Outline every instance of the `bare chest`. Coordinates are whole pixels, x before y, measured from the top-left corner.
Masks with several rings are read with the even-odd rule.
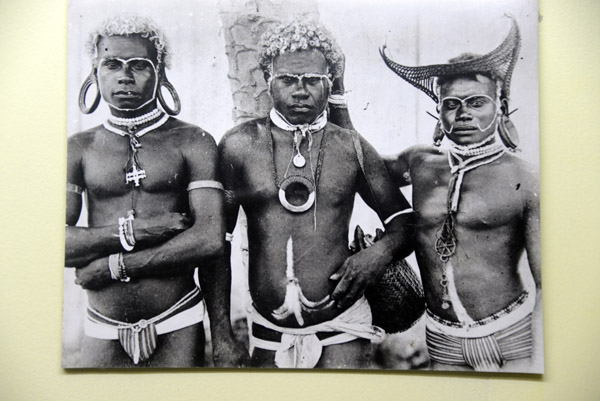
[[[519,177],[512,177],[502,166],[495,164],[485,165],[465,173],[459,186],[456,186],[447,163],[436,163],[430,166],[424,165],[416,171],[411,171],[411,176],[413,183],[413,206],[421,227],[434,226],[439,226],[447,215],[450,200],[449,195],[453,191],[458,192],[458,209],[456,215],[456,224],[466,228],[484,230],[509,225],[520,220],[524,208],[521,185]]]
[[[134,156],[130,147],[129,138],[120,136],[116,134],[101,132],[85,151],[83,159],[83,173],[87,189],[94,197],[107,198],[120,196],[131,190],[131,183],[127,184],[125,178]],[[140,180],[142,189],[146,192],[155,193],[178,191],[187,183],[187,175],[184,159],[178,147],[171,144],[168,138],[148,134],[139,138],[140,146],[135,154],[139,170],[144,170],[145,177]]]
[[[353,148],[340,147],[334,138],[326,138],[322,139],[322,135],[315,135],[310,149],[306,140],[301,143],[300,152],[304,160],[304,165],[300,166],[294,163],[294,158],[298,153],[293,147],[291,137],[279,136],[274,135],[272,144],[269,138],[263,138],[259,141],[255,142],[249,151],[243,166],[243,174],[244,178],[242,186],[238,192],[241,201],[255,206],[264,205],[275,200],[277,202],[279,190],[290,177],[304,177],[313,184],[320,205],[331,207],[353,200],[356,192],[356,186],[359,170]]]

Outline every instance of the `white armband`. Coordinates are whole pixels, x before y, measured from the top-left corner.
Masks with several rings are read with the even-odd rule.
[[[188,184],[187,191],[191,191],[193,190],[207,188],[211,188],[220,190],[224,190],[223,186],[220,182],[212,180],[199,180],[197,181],[193,181]]]
[[[78,194],[82,194],[84,189],[81,187],[77,185],[67,182],[66,189],[67,192],[72,192]]]
[[[392,221],[394,219],[399,216],[403,214],[412,213],[413,211],[412,207],[395,213],[390,216],[383,221],[384,225],[386,225]]]
[[[347,101],[344,96],[345,95],[331,94],[328,98],[328,102],[331,106],[339,108],[346,108],[347,106]]]

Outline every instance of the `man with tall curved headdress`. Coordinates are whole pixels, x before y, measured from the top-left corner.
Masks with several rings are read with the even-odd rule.
[[[239,125],[225,135],[219,145],[221,176],[228,195],[226,205],[227,228],[230,233],[235,226],[239,208],[243,207],[248,219],[249,261],[249,284],[252,301],[250,332],[250,345],[254,366],[346,368],[368,367],[371,340],[381,339],[383,332],[372,325],[370,306],[362,295],[367,284],[375,280],[392,259],[394,253],[406,251],[399,246],[412,230],[408,223],[412,217],[408,203],[394,186],[382,160],[371,146],[354,131],[343,129],[329,122],[328,102],[332,113],[344,106],[341,83],[343,56],[330,34],[316,23],[297,20],[276,26],[262,37],[261,65],[274,105],[268,116]],[[387,236],[368,249],[352,256],[347,246],[349,224],[356,192],[360,194],[386,225]]]
[[[68,141],[68,170],[66,228],[66,266],[76,267],[76,283],[86,289],[88,304],[84,325],[85,332],[80,367],[170,366],[175,367],[202,366],[204,352],[204,335],[202,323],[204,312],[203,293],[211,316],[215,355],[218,362],[229,363],[234,349],[229,323],[227,290],[213,286],[208,260],[222,253],[225,233],[223,214],[223,188],[217,173],[217,148],[214,139],[202,129],[173,118],[180,110],[180,99],[164,73],[170,62],[169,46],[162,31],[151,20],[136,16],[108,18],[91,36],[89,44],[92,60],[92,71],[81,89],[79,102],[82,113],[93,113],[102,99],[109,105],[110,115],[103,124],[72,136]],[[87,194],[88,227],[74,227],[82,210],[82,195]],[[86,105],[86,93],[95,85],[98,92],[90,106]],[[174,105],[173,109],[164,101],[162,87],[170,92]],[[192,276],[197,265],[203,294],[199,290]]]
[[[412,147],[386,161],[388,168],[400,186],[412,184],[413,202],[416,225],[416,254],[425,290],[427,306],[427,343],[430,356],[434,363],[485,371],[505,370],[520,370],[518,361],[532,356],[532,313],[541,302],[539,206],[538,177],[533,167],[510,152],[518,146],[515,126],[510,122],[508,105],[511,76],[519,53],[520,36],[517,24],[513,19],[511,30],[501,45],[487,55],[463,54],[446,64],[417,67],[403,66],[389,59],[383,49],[381,54],[387,66],[409,83],[424,92],[436,102],[439,118],[434,134],[434,146],[421,145]],[[526,288],[519,275],[519,261],[525,250],[536,289]],[[449,143],[449,151],[438,148],[445,137]]]

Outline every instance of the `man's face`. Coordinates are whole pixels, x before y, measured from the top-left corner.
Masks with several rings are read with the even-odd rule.
[[[323,111],[327,104],[329,92],[329,84],[326,78],[327,72],[327,65],[325,57],[319,50],[313,50],[289,52],[275,58],[273,65],[273,74],[270,87],[270,91],[275,108],[292,124],[299,124],[312,123]]]
[[[459,77],[443,84],[440,89],[441,98],[440,117],[445,133],[449,139],[460,145],[467,145],[482,141],[494,132],[496,127],[495,120],[497,111],[496,88],[495,82],[485,76],[477,75],[476,79],[467,77]]]
[[[157,79],[155,68],[157,64],[155,47],[148,40],[137,35],[119,36],[102,37],[97,44],[98,57],[97,72],[101,94],[107,103],[121,110],[134,110],[144,105],[154,98]]]

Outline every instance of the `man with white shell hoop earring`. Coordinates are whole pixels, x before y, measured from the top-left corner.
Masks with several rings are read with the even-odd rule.
[[[209,260],[223,253],[225,231],[223,204],[223,187],[218,178],[216,144],[212,136],[200,128],[174,118],[181,106],[176,91],[166,78],[165,70],[170,64],[169,45],[163,33],[152,20],[137,16],[118,16],[107,20],[90,36],[89,49],[92,60],[92,72],[83,84],[79,98],[82,113],[92,113],[103,99],[109,105],[110,115],[103,124],[71,136],[68,140],[66,238],[65,265],[76,270],[76,283],[87,291],[88,306],[84,319],[84,336],[79,367],[187,367],[202,366],[204,362],[204,331],[202,323],[206,307],[210,315],[215,363],[219,366],[239,365],[244,357],[234,341],[229,321],[228,292],[213,284],[214,266]],[[87,201],[88,227],[75,227],[82,210],[83,192]],[[86,105],[86,94],[94,86],[98,92],[90,105]],[[163,98],[161,87],[170,92],[174,105],[172,109]],[[201,293],[193,278],[196,266],[202,289]]]

